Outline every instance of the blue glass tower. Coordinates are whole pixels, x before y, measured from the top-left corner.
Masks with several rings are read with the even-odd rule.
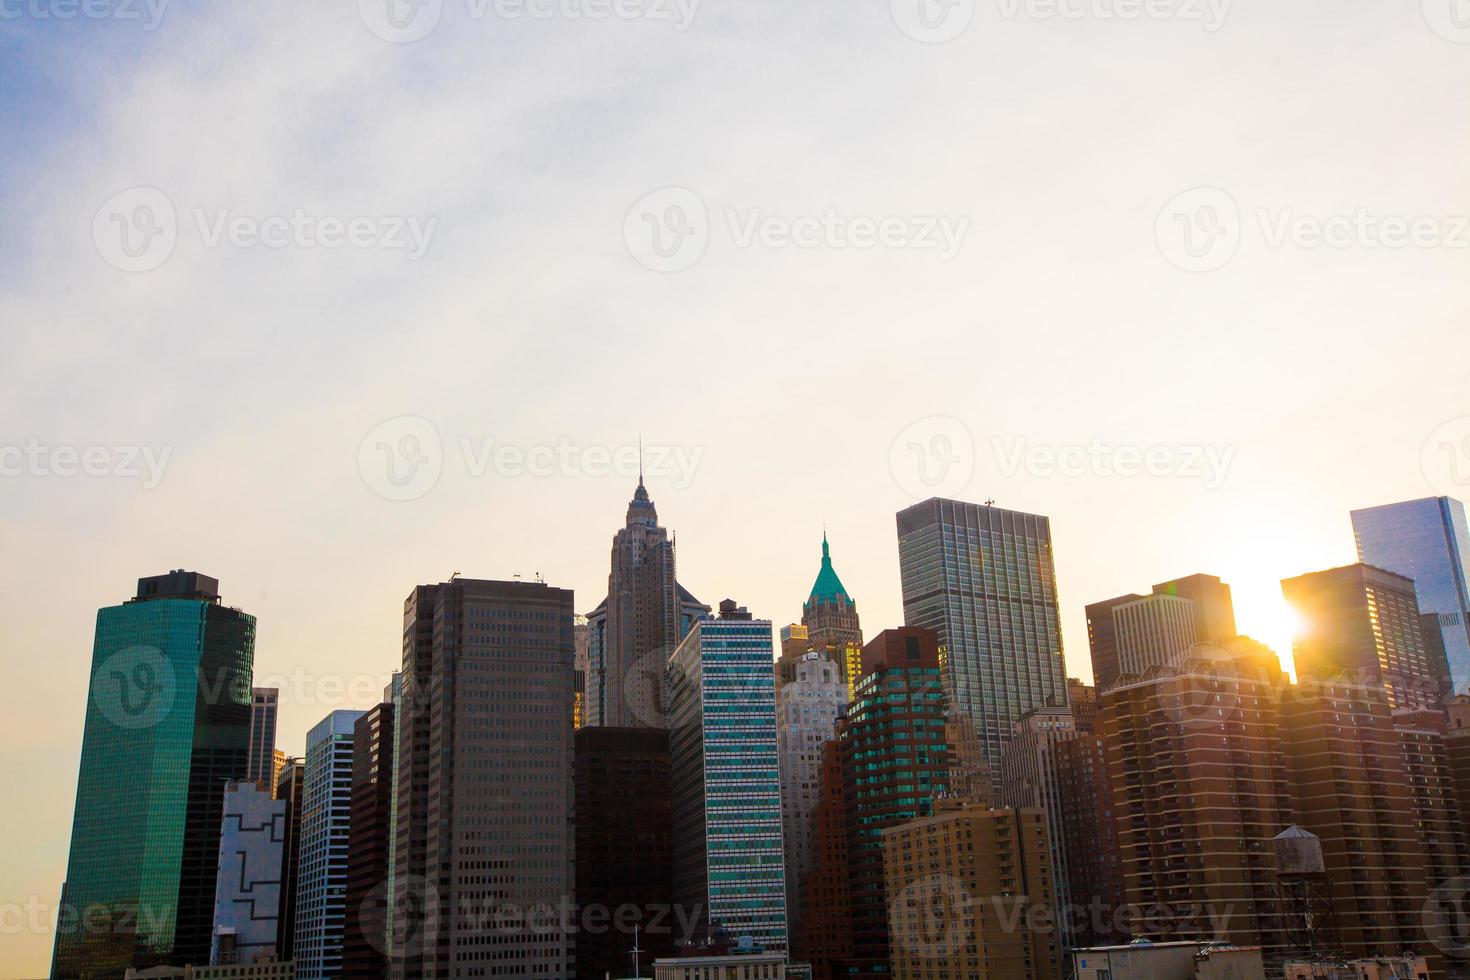
[[[787,953],[788,943],[781,798],[774,687],[772,626],[726,600],[720,605],[720,617],[698,620],[668,663],[667,692],[670,705],[675,903],[686,909],[701,910],[695,933],[705,937],[718,928],[733,938],[749,937],[767,952]]]
[[[1427,645],[1436,656],[1442,648],[1454,691],[1464,693],[1470,685],[1470,572],[1470,535],[1463,503],[1450,497],[1435,497],[1356,510],[1351,513],[1359,560],[1413,579]]]
[[[217,580],[197,573],[178,571],[139,580],[137,596],[128,602],[98,611],[69,860],[57,928],[52,977],[122,978],[128,968],[209,963],[220,833],[227,783],[246,777],[256,619],[220,604]]]

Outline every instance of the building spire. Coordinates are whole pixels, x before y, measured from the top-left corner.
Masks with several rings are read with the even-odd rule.
[[[639,485],[641,489],[644,485],[644,471],[643,442],[641,432],[638,437]]]

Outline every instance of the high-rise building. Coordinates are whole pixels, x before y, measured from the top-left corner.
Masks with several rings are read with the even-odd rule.
[[[1108,767],[1125,897],[1129,907],[1150,911],[1130,924],[1134,936],[1155,941],[1212,938],[1265,948],[1268,959],[1285,953],[1286,943],[1278,908],[1272,838],[1290,823],[1291,797],[1280,733],[1280,699],[1287,683],[1274,652],[1243,637],[1223,644],[1218,656],[1200,660],[1186,658],[1173,668],[1161,668],[1146,677],[1122,681],[1102,696]]]
[[[1118,668],[1120,676],[1140,676],[1153,666],[1171,666],[1195,645],[1197,632],[1193,601],[1170,595],[1153,595],[1116,606],[1113,610],[1118,652]]]
[[[807,629],[809,649],[825,652],[846,671],[848,670],[848,651],[859,651],[863,644],[863,636],[856,604],[844,587],[833,566],[828,539],[824,530],[822,545],[822,557],[819,571],[807,600],[803,605],[802,624]],[[849,670],[846,679],[850,682],[855,679]]]
[[[1029,709],[1050,703],[1065,703],[1066,693],[1060,622],[1049,518],[999,508],[935,498],[898,512],[897,521],[905,624],[935,630],[945,651],[946,688],[954,708],[971,716],[985,751],[995,790],[999,789],[1001,754],[1017,720]]]
[[[281,875],[286,827],[286,802],[274,798],[267,784],[250,781],[233,781],[226,786],[219,848],[211,965],[249,963],[278,958],[278,933],[282,882]]]
[[[1423,830],[1416,820],[1415,801],[1386,690],[1370,690],[1362,684],[1306,680],[1282,702],[1280,732],[1290,760],[1296,822],[1321,838],[1337,944],[1354,956],[1391,954],[1426,946],[1424,910],[1429,898]]]
[[[294,961],[296,918],[300,859],[301,824],[305,791],[305,759],[300,757],[288,757],[277,779],[275,790],[276,798],[284,803],[285,825],[282,846],[282,867],[280,877],[282,882],[281,907],[277,932],[278,954],[283,961]]]
[[[582,615],[574,617],[574,648],[575,680],[574,703],[574,726],[579,729],[585,726],[587,721],[586,696],[586,681],[589,671],[590,643],[590,628],[588,618]]]
[[[294,955],[298,980],[331,980],[343,976],[343,943],[347,913],[346,900],[354,746],[354,725],[366,713],[355,710],[334,710],[308,732],[306,747],[295,917]]]
[[[886,972],[889,953],[888,905],[883,866],[883,829],[934,813],[934,800],[948,793],[951,758],[946,737],[947,702],[943,688],[941,658],[937,635],[931,630],[911,626],[883,631],[863,647],[863,672],[856,685],[856,696],[837,728],[845,787],[848,885],[852,938],[852,959],[836,966],[844,977],[880,977]]]
[[[1196,574],[1154,585],[1150,595],[1130,594],[1086,606],[1093,675],[1097,690],[1103,691],[1116,684],[1121,676],[1139,676],[1152,667],[1171,665],[1195,644],[1224,642],[1237,634],[1230,586],[1213,575]]]
[[[801,907],[797,920],[799,928],[795,941],[796,958],[810,962],[815,980],[833,980],[837,964],[848,962],[852,956],[852,931],[847,843],[847,809],[841,747],[834,739],[822,745],[820,797],[812,817],[814,846],[811,858],[812,869],[799,881],[796,889]]]
[[[793,677],[776,688],[777,724],[785,850],[789,926],[793,937],[799,933],[800,882],[812,869],[815,847],[813,816],[821,795],[822,745],[835,737],[835,723],[848,701],[843,668],[826,653],[809,651],[799,660],[787,661]]]
[[[382,702],[365,713],[354,724],[348,841],[342,967],[344,975],[365,980],[386,977],[386,954],[389,948],[387,910],[389,902],[388,855],[391,848],[391,828],[395,735],[395,709],[393,690],[401,684],[401,675],[395,673]]]
[[[1294,608],[1302,624],[1293,645],[1296,670],[1299,678],[1327,679],[1361,685],[1366,690],[1388,689],[1390,706],[1439,705],[1446,682],[1444,662],[1430,660],[1424,642],[1413,580],[1373,566],[1360,563],[1283,580],[1282,587],[1287,602]]]
[[[1003,753],[1001,806],[1044,814],[1052,865],[1051,878],[1058,923],[1057,939],[1065,951],[1075,944],[1073,930],[1076,920],[1072,913],[1074,901],[1070,885],[1069,854],[1063,817],[1070,802],[1064,795],[1062,755],[1066,745],[1080,738],[1070,707],[1049,705],[1030,710],[1016,722],[1014,737]]]
[[[1414,824],[1425,861],[1426,882],[1430,892],[1470,871],[1470,842],[1467,838],[1463,804],[1456,781],[1454,764],[1449,744],[1446,713],[1442,710],[1427,708],[1408,708],[1393,712],[1393,723],[1401,751],[1401,759],[1414,807]]]
[[[483,975],[528,976],[558,980],[573,977],[573,932],[532,909],[561,909],[573,899],[574,593],[538,582],[457,579],[416,588],[404,602],[402,705],[396,716],[398,799],[394,837],[391,977]],[[508,922],[495,916],[508,908],[521,916]]]
[[[1359,560],[1412,579],[1430,642],[1443,649],[1453,691],[1463,692],[1470,687],[1470,528],[1463,503],[1452,498],[1435,497],[1356,510],[1351,513]]]
[[[276,752],[276,736],[279,693],[278,688],[253,688],[249,738],[249,749],[247,777],[250,781],[262,782],[274,787]]]
[[[1076,736],[1055,745],[1061,803],[1060,823],[1067,857],[1067,882],[1074,911],[1071,922],[1065,924],[1073,942],[1086,945],[1106,944],[1127,938],[1108,912],[1123,907],[1124,899],[1107,752],[1096,689],[1075,679],[1068,679],[1069,700]]]
[[[788,952],[780,774],[776,721],[771,622],[756,619],[728,598],[720,604],[720,616],[697,621],[668,663],[667,687],[670,701],[675,902],[686,910],[698,910],[697,939],[720,928],[733,936],[749,936],[767,952]]]
[[[140,579],[134,599],[98,611],[69,857],[54,950],[53,977],[120,976],[129,968],[206,963],[210,954],[220,834],[226,783],[243,778],[247,770],[251,680],[256,624],[254,617],[221,604],[216,579],[182,570]]]
[[[275,749],[273,753],[271,776],[268,783],[271,789],[272,794],[275,793],[279,782],[280,776],[286,765],[288,760],[287,754],[282,749]]]
[[[680,916],[672,913],[672,811],[669,732],[665,729],[592,727],[576,732],[575,784],[577,820],[575,844],[576,898],[580,908],[589,912],[576,937],[576,975],[581,980],[627,975],[630,952],[636,938],[645,962],[675,953],[676,942],[693,938],[679,935]]]
[[[1061,980],[1061,949],[1048,913],[1054,906],[1046,816],[1037,809],[997,809],[956,801],[941,801],[935,814],[885,829],[882,834],[886,889],[890,895],[891,975],[895,980]]]
[[[607,597],[588,617],[588,664],[586,680],[586,724],[592,726],[625,727],[667,727],[665,696],[661,688],[664,665],[694,620],[710,611],[676,581],[675,544],[668,530],[658,524],[657,512],[641,479],[626,513],[625,526],[614,535]]]

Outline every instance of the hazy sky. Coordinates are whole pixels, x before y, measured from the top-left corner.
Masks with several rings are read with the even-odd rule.
[[[664,523],[678,534],[680,579],[707,603],[730,595],[778,624],[794,620],[816,572],[822,523],[869,634],[901,622],[893,512],[935,492],[1051,515],[1070,672],[1090,677],[1082,605],[1200,570],[1234,585],[1241,627],[1287,652],[1279,578],[1353,560],[1349,508],[1440,493],[1470,494],[1466,313],[1470,295],[1470,13],[1446,0],[1148,0],[988,0],[917,10],[918,0],[624,0],[428,1],[420,7],[348,2],[94,5],[69,20],[66,0],[0,0],[0,426],[0,616],[5,624],[0,755],[11,797],[0,826],[0,975],[39,976],[49,968],[50,923],[65,867],[96,608],[129,598],[137,577],[183,566],[219,577],[226,601],[259,617],[256,673],[284,686],[280,746],[299,753],[306,729],[333,707],[365,706],[400,658],[401,602],[416,582],[540,573],[590,608],[603,596],[610,544],[636,480],[606,470],[642,438],[664,458],[647,481]]]

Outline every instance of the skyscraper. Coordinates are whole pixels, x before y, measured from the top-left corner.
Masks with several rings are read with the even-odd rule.
[[[624,727],[668,727],[661,685],[664,665],[694,619],[710,611],[677,583],[675,573],[675,545],[668,531],[659,525],[656,510],[641,479],[626,513],[625,526],[614,535],[607,597],[588,617],[588,663],[585,684],[586,725]]]
[[[342,968],[345,975],[355,978],[382,978],[386,975],[388,883],[388,855],[391,845],[392,781],[395,739],[395,707],[392,693],[401,678],[396,673],[383,702],[368,711],[354,724],[348,843]]]
[[[250,690],[256,624],[253,616],[220,604],[217,579],[181,570],[140,580],[133,600],[98,611],[69,858],[52,964],[54,977],[120,976],[130,967],[209,962],[220,841],[226,783],[246,776],[250,718]]]
[[[573,932],[533,910],[560,910],[573,899],[574,593],[538,582],[459,579],[415,588],[404,603],[402,707],[397,716],[397,824],[394,835],[391,977],[462,976],[493,969],[501,975],[563,980],[573,975]],[[519,919],[496,918],[505,910],[521,913]]]
[[[811,869],[815,848],[813,814],[820,799],[823,744],[835,738],[835,721],[847,704],[847,688],[842,667],[825,653],[810,651],[799,660],[789,662],[792,678],[776,688],[776,702],[789,916],[791,935],[798,934],[800,881]]]
[[[1400,575],[1362,563],[1285,579],[1281,584],[1286,600],[1298,614],[1302,627],[1294,641],[1295,665],[1299,678],[1334,679],[1341,683],[1359,684],[1369,691],[1387,687],[1391,707],[1440,703],[1447,677],[1447,668],[1442,659],[1431,659],[1425,645],[1413,581]]]
[[[844,669],[846,681],[853,682],[860,657],[863,636],[855,601],[851,598],[837,574],[832,562],[828,538],[823,532],[821,565],[807,601],[803,604],[802,623],[807,629],[809,648],[826,653]]]
[[[354,726],[365,712],[352,710],[331,711],[307,735],[300,837],[294,951],[298,980],[333,980],[343,975],[343,943],[346,914],[347,863],[351,810]]]
[[[767,952],[787,952],[788,939],[780,777],[773,673],[772,625],[726,599],[720,605],[720,617],[697,620],[669,662],[667,686],[670,701],[675,902],[687,910],[699,910],[696,936],[701,939],[718,926],[733,936],[750,936]]]
[[[1438,634],[1448,665],[1454,692],[1463,692],[1470,687],[1470,528],[1463,503],[1447,496],[1397,503],[1353,511],[1351,515],[1359,560],[1413,579],[1420,613],[1425,617],[1426,632]]]
[[[249,750],[247,778],[252,781],[262,782],[274,787],[276,744],[276,736],[279,692],[278,688],[253,688],[249,738]]]
[[[301,823],[305,790],[305,760],[300,757],[288,757],[277,779],[275,792],[276,798],[284,803],[285,825],[282,846],[282,868],[280,878],[282,882],[281,907],[277,933],[278,954],[282,960],[294,960],[297,897],[300,866]]]
[[[278,933],[282,884],[281,875],[286,827],[285,802],[274,798],[266,783],[238,781],[226,785],[223,820],[220,837],[211,965],[246,964],[279,956]]]
[[[576,938],[576,975],[583,980],[602,980],[606,975],[624,976],[629,966],[629,952],[636,938],[645,962],[674,954],[679,935],[680,917],[669,913],[673,903],[671,766],[668,730],[651,728],[621,729],[594,726],[576,732],[575,784],[577,821],[575,842],[576,898],[580,909],[589,910],[585,928],[579,928]],[[601,917],[612,910],[621,910],[605,927]]]
[[[1088,605],[1086,611],[1095,684],[1099,692],[1110,688],[1123,676],[1139,676],[1152,667],[1173,664],[1188,648],[1201,643],[1220,643],[1237,635],[1230,586],[1213,575],[1196,574],[1154,585],[1150,595],[1132,594]]]
[[[1049,703],[1065,703],[1066,687],[1050,525],[1046,517],[938,498],[899,511],[897,522],[905,624],[935,630],[945,651],[946,688],[956,709],[969,715],[974,721],[997,791],[1002,753],[1016,722],[1027,710]]]

